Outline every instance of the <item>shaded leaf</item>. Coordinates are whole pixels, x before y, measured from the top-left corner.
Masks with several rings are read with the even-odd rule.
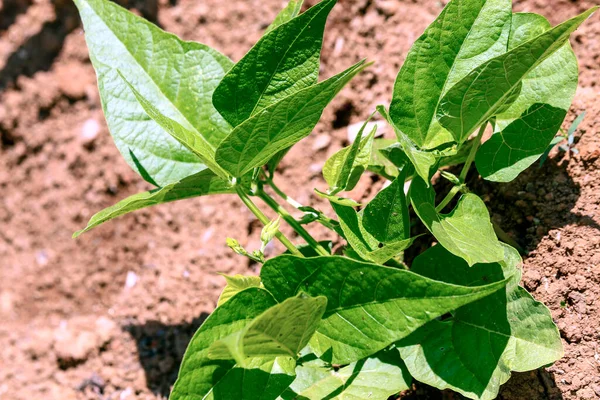
[[[216,160],[222,167],[236,177],[242,176],[249,171],[266,163],[275,155],[282,150],[288,148],[309,134],[317,123],[325,107],[350,80],[367,66],[363,60],[345,71],[324,81],[295,93],[264,109],[235,128],[220,144],[216,153]]]
[[[449,214],[441,214],[436,211],[435,200],[435,193],[432,187],[428,188],[421,179],[415,178],[412,183],[409,194],[415,212],[434,236],[449,252],[466,260],[470,266],[477,263],[496,262],[503,259],[503,249],[494,232],[486,205],[479,197],[471,193],[462,195],[454,209]]]
[[[322,44],[324,27],[328,15],[337,0],[324,0],[297,17],[282,25],[278,26],[264,35],[252,48],[224,77],[215,91],[213,97],[213,105],[232,126],[236,127],[249,118],[288,96],[317,83],[319,71],[319,61]]]
[[[249,276],[237,274],[233,276],[222,274],[225,279],[227,283],[222,292],[219,298],[217,303],[217,307],[219,307],[238,293],[246,289],[253,287],[261,287],[261,282],[260,277],[256,276]]]
[[[385,243],[389,243],[407,239],[410,237],[410,226],[408,205],[404,190],[405,174],[401,173],[399,177],[393,181],[390,185],[379,192],[364,209],[363,216],[363,224],[366,230],[376,238],[380,242]]]
[[[356,400],[360,399],[381,400],[386,400],[391,396],[401,391],[409,389],[412,380],[396,350],[380,352],[372,356],[350,364],[337,370],[318,359],[301,365],[296,368],[296,378],[290,387],[281,396],[283,400],[303,399],[310,400]]]
[[[470,267],[464,260],[451,254],[441,246],[437,245],[429,249],[415,259],[411,270],[422,275],[461,285],[478,285],[497,279],[511,277],[505,289],[456,310],[452,318],[445,321],[432,321],[396,345],[414,377],[420,381],[441,389],[449,388],[473,399],[490,400],[496,398],[500,386],[509,379],[511,371],[530,371],[551,363],[562,357],[562,347],[559,333],[547,308],[535,300],[518,284],[521,276],[518,266],[521,261],[517,251],[504,244],[505,258],[501,263],[481,264]]]
[[[230,126],[212,106],[212,94],[218,83],[233,64],[229,59],[218,52],[202,44],[182,41],[174,35],[165,32],[157,27],[108,0],[76,0],[86,33],[86,39],[91,59],[97,74],[103,109],[114,141],[128,164],[150,183],[159,186],[165,186],[205,169],[201,159],[174,139],[157,123],[148,117],[125,82],[119,77],[118,70],[124,75],[138,92],[163,114],[188,130],[198,132],[210,145],[209,151],[213,154],[217,145],[230,131]]]
[[[473,131],[491,118],[505,102],[524,77],[541,63],[565,44],[572,32],[597,9],[593,8],[524,43],[508,52],[489,61],[480,66],[470,73],[449,90],[440,102],[437,115],[442,126],[450,131],[457,142],[462,143]]]
[[[89,221],[87,225],[84,229],[74,233],[73,237],[77,237],[82,234],[103,223],[110,220],[133,211],[152,206],[177,200],[213,194],[235,193],[235,190],[230,182],[221,179],[209,170],[204,170],[196,174],[161,188],[133,195],[95,214]]]
[[[425,323],[455,309],[486,296],[504,287],[505,281],[477,287],[458,286],[432,280],[408,271],[355,261],[344,257],[297,258],[292,256],[280,256],[267,261],[261,269],[261,278],[265,286],[278,301],[295,296],[301,291],[313,296],[327,296],[327,308],[314,336],[310,345],[318,356],[332,348],[332,363],[343,364],[357,361],[387,347],[392,343],[407,336]]]
[[[535,104],[520,117],[503,130],[494,134],[490,139],[483,144],[476,154],[475,162],[478,171],[484,179],[497,182],[510,182],[543,155],[565,118],[567,111],[560,108],[553,107],[547,104]]]
[[[452,0],[418,40],[413,45],[396,79],[393,98],[390,108],[390,116],[399,130],[403,132],[420,148],[432,148],[453,140],[453,136],[439,126],[436,120],[436,110],[443,95],[457,82],[482,63],[505,52],[511,24],[511,0]]]

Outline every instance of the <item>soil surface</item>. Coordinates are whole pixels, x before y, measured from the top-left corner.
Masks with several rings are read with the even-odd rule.
[[[258,268],[225,247],[225,237],[232,236],[251,249],[259,247],[260,225],[234,196],[194,199],[139,211],[101,226],[76,241],[70,237],[95,212],[149,186],[126,165],[113,144],[103,118],[94,76],[76,11],[68,0],[0,0],[0,325],[0,399],[158,399],[167,397],[188,340],[214,306],[224,281],[216,272],[252,274]],[[495,185],[473,182],[471,187],[486,198],[495,220],[528,252],[524,264],[524,285],[551,309],[562,335],[566,356],[548,369],[517,374],[503,387],[500,399],[600,399],[600,87],[600,17],[596,14],[571,39],[581,65],[580,85],[568,122],[585,109],[587,115],[576,136],[575,152],[554,152],[542,168],[532,167],[512,184]],[[349,127],[366,119],[378,104],[389,104],[394,78],[411,44],[443,8],[443,2],[432,0],[341,0],[331,15],[323,50],[322,76],[330,76],[364,57],[377,63],[351,83],[329,107],[312,135],[303,141],[284,159],[277,183],[301,202],[329,210],[312,192],[312,187],[326,188],[320,172],[326,158],[348,142]],[[186,0],[134,1],[121,2],[185,39],[201,41],[238,60],[257,39],[283,4],[282,0]],[[516,10],[540,12],[556,24],[594,4],[588,0],[515,0]],[[457,399],[461,397],[419,385],[401,397],[412,399]],[[366,175],[352,194],[357,200],[371,196],[383,182]],[[318,229],[313,231],[323,239],[328,236]],[[268,248],[272,255],[281,248]]]

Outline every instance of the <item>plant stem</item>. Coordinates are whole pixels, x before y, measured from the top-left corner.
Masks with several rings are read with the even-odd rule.
[[[236,187],[236,191],[238,195],[242,201],[255,216],[265,225],[270,222],[269,218],[257,207],[243,190],[240,186]],[[278,231],[276,235],[275,235],[280,242],[293,254],[297,256],[303,257],[302,253],[298,250],[295,246],[282,232]]]
[[[452,200],[455,196],[461,189],[461,185],[455,185],[457,186],[453,186],[449,193],[446,196],[438,206],[436,206],[436,210],[438,213],[442,211]]]
[[[260,189],[257,194],[264,202],[281,216],[319,255],[327,256],[331,254],[324,248],[311,236],[309,232],[304,229],[300,223],[271,197],[264,190]]]
[[[477,136],[474,140],[471,150],[461,172],[459,179],[464,182],[469,171],[471,165],[475,158],[476,153],[480,146],[482,137],[485,131],[487,124],[487,122],[481,126]]]
[[[267,182],[270,187],[272,188],[275,193],[292,206],[297,209],[298,209],[304,206],[303,205],[283,192],[274,182],[272,178],[267,178]]]

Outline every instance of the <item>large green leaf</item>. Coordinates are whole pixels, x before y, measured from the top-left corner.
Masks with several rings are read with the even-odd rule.
[[[467,287],[444,283],[420,276],[409,271],[356,261],[338,256],[307,258],[299,258],[292,256],[280,256],[269,260],[262,266],[261,277],[264,285],[278,301],[295,296],[301,291],[313,296],[324,296],[328,298],[325,314],[311,342],[311,346],[319,357],[328,350],[332,351],[332,363],[343,364],[357,361],[385,348],[392,343],[407,336],[425,323],[455,309],[486,296],[504,287],[505,281],[477,287]]]
[[[176,383],[170,396],[170,400],[183,400],[204,399],[227,400],[234,398],[248,400],[274,400],[287,388],[294,378],[293,368],[295,363],[292,358],[262,359],[247,360],[246,368],[238,367],[233,360],[213,360],[208,357],[209,348],[213,343],[241,330],[255,318],[277,304],[272,295],[264,289],[256,288],[249,288],[237,294],[212,313],[201,326],[192,339],[185,353]]]
[[[146,192],[135,194],[93,215],[84,229],[74,233],[73,237],[76,237],[107,221],[136,210],[173,201],[212,194],[235,193],[235,190],[231,183],[220,178],[209,170],[204,170],[200,172],[175,183],[170,184],[163,187]]]
[[[390,185],[379,192],[364,209],[362,221],[365,229],[379,241],[383,243],[391,243],[410,238],[410,226],[408,205],[404,190],[405,174],[401,173]]]
[[[285,8],[281,10],[271,24],[266,30],[265,33],[269,32],[281,25],[288,22],[299,15],[303,4],[304,0],[289,0],[289,1]]]
[[[189,130],[174,120],[164,115],[136,90],[134,86],[118,71],[122,79],[126,82],[136,99],[148,116],[160,126],[169,134],[186,148],[192,152],[212,171],[220,177],[224,179],[229,179],[228,174],[218,165],[214,159],[214,149],[203,136],[197,132]]]
[[[219,146],[216,153],[216,160],[222,167],[236,177],[242,176],[249,171],[266,163],[276,154],[280,151],[290,147],[309,134],[317,123],[325,107],[350,80],[367,66],[363,60],[345,71],[324,81],[295,93],[264,109],[239,125],[223,141]]]
[[[567,113],[565,109],[554,107],[547,104],[534,104],[530,109],[526,110],[524,114],[501,131],[496,133],[478,150],[475,160],[478,171],[484,179],[499,182],[507,182],[511,181],[543,155],[562,123]]]
[[[341,149],[332,155],[326,162],[323,168],[323,175],[330,188],[331,192],[336,193],[343,191],[350,191],[355,187],[360,177],[369,165],[372,150],[373,142],[377,127],[374,127],[367,136],[363,139],[363,133],[368,121],[363,124],[352,145]]]
[[[290,357],[296,359],[301,349],[305,347],[315,331],[325,310],[327,300],[324,296],[314,297],[309,297],[301,293],[297,296],[286,300],[272,307],[256,318],[249,324],[242,329],[212,344],[207,355],[212,359],[235,359],[238,365],[245,367],[248,359],[253,358],[263,358]]]
[[[216,108],[231,125],[236,127],[249,118],[282,99],[290,95],[317,83],[319,71],[319,61],[322,44],[324,27],[328,15],[337,0],[325,0],[305,12],[299,16],[265,34],[255,45],[227,74],[219,84],[213,95],[213,103]]]
[[[166,32],[108,0],[76,0],[85,29],[91,59],[97,74],[103,109],[112,135],[118,148],[130,166],[149,182],[158,186],[165,186],[198,172],[205,168],[201,160],[169,135],[158,123],[148,117],[125,82],[119,76],[119,70],[138,92],[163,114],[185,128],[202,136],[211,145],[206,151],[213,154],[218,143],[229,133],[231,128],[212,105],[212,94],[219,82],[232,65],[230,60],[218,52],[202,44],[182,41],[175,36]]]
[[[415,178],[411,185],[409,196],[415,212],[439,242],[443,246],[453,254],[466,260],[468,264],[496,262],[503,259],[503,249],[495,234],[486,205],[479,197],[471,193],[462,195],[454,209],[449,214],[442,214],[436,211],[434,190],[419,178]]]
[[[391,396],[409,388],[412,380],[396,349],[380,352],[365,359],[355,362],[336,370],[318,358],[304,363],[296,368],[296,378],[287,390],[280,396],[284,400],[302,399],[307,400],[386,400]]]
[[[479,150],[475,161],[479,172],[486,180],[509,182],[543,155],[558,130],[570,106],[577,88],[578,74],[577,60],[568,41],[562,47],[540,64],[523,78],[519,95],[506,110],[495,116],[496,133]],[[514,48],[551,28],[546,18],[536,14],[518,13],[513,15],[509,49]]]
[[[451,132],[457,142],[462,143],[473,131],[491,118],[506,102],[522,82],[523,78],[547,58],[564,46],[572,32],[594,12],[597,6],[575,17],[500,56],[488,61],[474,70],[450,89],[442,99],[437,114],[441,124]]]
[[[512,275],[506,289],[457,309],[448,321],[433,321],[397,344],[401,354],[411,373],[417,380],[441,389],[450,388],[470,398],[488,400],[496,398],[500,385],[508,380],[511,371],[529,371],[554,362],[562,356],[562,347],[559,332],[552,320],[549,310],[542,304],[534,300],[519,284],[520,272],[517,267],[520,263],[519,252],[505,245],[505,259],[502,263],[480,264],[470,268],[462,259],[451,254],[438,244],[416,258],[412,267],[413,272],[454,284],[467,285],[477,285]]]
[[[482,63],[505,52],[511,24],[511,0],[452,0],[418,40],[413,45],[397,77],[390,109],[390,115],[396,126],[421,148],[431,148],[453,140],[452,136],[438,125],[436,118],[436,110],[441,99],[448,89]]]

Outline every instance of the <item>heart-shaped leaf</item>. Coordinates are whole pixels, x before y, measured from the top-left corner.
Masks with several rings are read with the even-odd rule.
[[[208,143],[206,151],[214,156],[216,146],[232,129],[212,105],[212,94],[220,81],[233,64],[229,59],[218,52],[202,44],[183,41],[108,0],[76,0],[86,33],[86,37],[91,59],[97,74],[103,108],[111,133],[118,148],[128,164],[147,181],[157,186],[166,186],[198,172],[205,168],[201,159],[174,139],[155,121],[149,118],[125,82],[119,75],[119,70],[137,91],[160,112],[186,129],[199,135]]]

